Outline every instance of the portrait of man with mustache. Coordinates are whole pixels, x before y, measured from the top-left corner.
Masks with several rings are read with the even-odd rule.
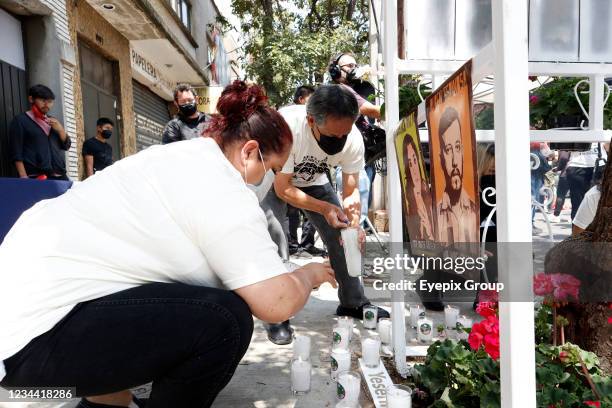
[[[460,116],[455,108],[448,106],[441,115],[438,128],[441,161],[445,184],[443,195],[437,206],[438,241],[447,244],[457,243],[478,242],[477,218],[477,206],[465,189],[464,174],[465,165]]]

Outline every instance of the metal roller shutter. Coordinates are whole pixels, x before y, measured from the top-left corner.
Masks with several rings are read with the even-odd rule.
[[[133,90],[135,119],[136,141],[137,150],[139,151],[155,144],[161,144],[162,140],[162,133],[166,124],[171,118],[168,109],[167,102],[152,92],[145,86],[133,80]]]

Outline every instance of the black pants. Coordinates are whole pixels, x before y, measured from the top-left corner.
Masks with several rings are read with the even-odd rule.
[[[287,204],[287,215],[289,222],[289,232],[288,239],[290,247],[301,248],[310,248],[314,246],[315,242],[315,228],[310,221],[305,213],[299,209]],[[298,243],[297,230],[300,224],[300,214],[303,218],[301,238]]]
[[[555,216],[559,216],[564,204],[567,194],[569,190],[569,184],[567,180],[567,176],[564,174],[559,177],[556,193],[556,200],[554,214]]]
[[[594,168],[568,167],[566,171],[566,175],[570,191],[571,207],[571,218],[573,220],[586,192],[590,189]]]
[[[253,329],[252,315],[246,303],[233,292],[205,287],[180,284],[152,283],[79,304],[63,319],[49,331],[34,339],[19,352],[5,361],[7,374],[0,385],[7,387],[35,386],[76,387],[77,396],[89,396],[106,394],[153,382],[148,408],[188,407],[201,408],[210,406],[220,391],[226,386],[249,345]]]

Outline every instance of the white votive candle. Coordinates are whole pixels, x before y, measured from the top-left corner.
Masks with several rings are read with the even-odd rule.
[[[372,305],[368,305],[363,307],[363,324],[364,328],[369,329],[376,329],[377,325],[377,320],[378,308]]]
[[[469,335],[467,332],[463,331],[463,329],[471,329],[473,323],[472,319],[471,319],[466,316],[462,315],[457,320],[456,326],[458,338],[463,340],[467,340]]]
[[[343,243],[343,247],[347,266],[348,274],[353,277],[357,277],[361,276],[362,263],[359,239],[359,231],[357,227],[350,227],[341,230],[341,235]]]
[[[331,378],[333,381],[337,381],[338,374],[341,372],[350,370],[351,360],[351,355],[349,351],[345,349],[341,348],[336,348],[332,350],[331,357]]]
[[[386,390],[386,394],[387,408],[411,408],[411,389],[403,385],[395,384],[389,386]]]
[[[417,324],[418,320],[421,316],[424,316],[424,310],[422,306],[417,304],[410,306],[411,327],[416,328],[417,328]]]
[[[349,335],[349,341],[351,340],[353,332],[354,325],[354,321],[352,317],[348,316],[340,316],[339,318],[338,316],[338,320],[337,324],[348,329]]]
[[[383,344],[390,344],[391,342],[392,330],[392,323],[390,319],[388,318],[383,318],[379,320],[378,325],[378,333]]]
[[[332,336],[333,348],[340,348],[349,349],[349,331],[347,327],[338,325],[333,326]]]
[[[346,371],[339,373],[338,377],[337,390],[337,396],[339,400],[343,400],[349,403],[357,404],[359,400],[360,386],[361,379],[360,375],[354,372],[350,371]]]
[[[311,340],[309,336],[297,334],[293,342],[293,350],[294,358],[298,359],[306,360],[310,360]]]
[[[433,335],[433,323],[431,319],[425,317],[418,320],[417,327],[417,337],[419,341],[424,342],[431,342]]]
[[[291,368],[291,389],[294,394],[305,393],[310,390],[311,374],[311,365],[309,361],[301,360],[302,359],[297,359],[292,361]]]
[[[453,306],[449,305],[444,309],[445,315],[445,324],[446,328],[453,329],[457,328],[456,327],[457,320],[459,313],[459,309]]]
[[[381,343],[380,339],[376,338],[369,337],[362,340],[362,355],[364,363],[367,367],[371,368],[375,368],[379,366],[380,358],[380,351]]]

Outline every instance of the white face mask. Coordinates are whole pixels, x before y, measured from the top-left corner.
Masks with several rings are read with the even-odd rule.
[[[248,175],[247,166],[245,165],[243,166],[244,170],[244,177],[245,183],[248,185],[256,186],[257,185],[249,184],[248,181]],[[258,147],[258,151],[264,170],[264,174],[268,172],[267,171],[262,154],[260,149]]]

